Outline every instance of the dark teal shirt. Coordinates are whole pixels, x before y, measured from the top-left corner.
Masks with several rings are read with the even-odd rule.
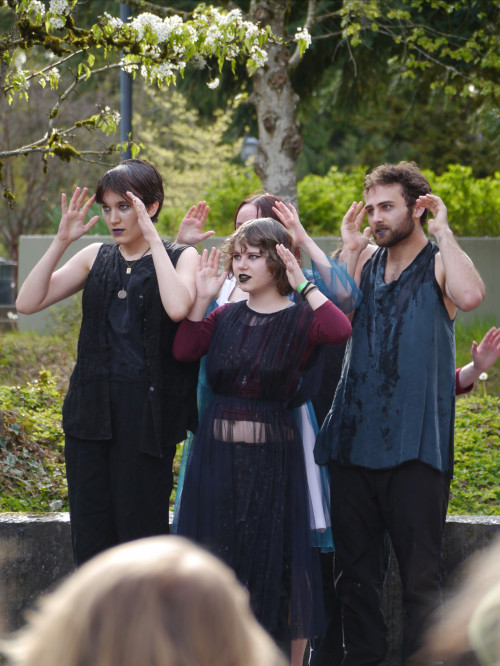
[[[397,279],[389,283],[384,282],[387,249],[379,247],[363,268],[360,287],[364,296],[354,316],[352,335],[347,346],[342,373],[332,407],[319,434],[315,452],[317,461],[324,464],[329,458],[345,465],[353,465],[376,469],[393,468],[411,460],[419,460],[443,472],[452,470],[454,421],[455,367],[454,321],[450,320],[434,271],[436,244],[429,242]]]

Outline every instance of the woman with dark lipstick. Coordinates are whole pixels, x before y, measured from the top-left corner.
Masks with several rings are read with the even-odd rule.
[[[266,218],[245,222],[222,246],[227,273],[218,276],[219,253],[214,250],[200,258],[196,278],[197,298],[188,318],[182,322],[174,342],[174,357],[189,363],[206,354],[206,370],[213,397],[203,414],[188,464],[179,512],[178,533],[203,543],[230,565],[250,592],[251,605],[259,621],[276,639],[292,639],[292,666],[301,665],[307,638],[322,632],[322,599],[314,594],[319,572],[309,541],[307,484],[300,432],[290,406],[301,380],[301,374],[312,351],[318,344],[340,344],[349,337],[351,328],[348,319],[304,275],[293,254],[293,241],[286,228],[275,220]],[[236,277],[239,289],[248,294],[248,300],[222,305],[204,319],[206,309],[226,278],[228,271]],[[296,289],[301,293],[300,302],[294,303],[286,296]],[[287,627],[280,625],[281,618],[288,618]]]
[[[169,499],[173,483],[172,464],[176,446],[196,424],[196,391],[197,363],[181,364],[172,357],[172,344],[179,322],[188,314],[195,300],[195,271],[198,254],[194,248],[162,241],[155,226],[164,198],[162,178],[154,166],[143,160],[125,160],[100,178],[95,194],[86,201],[87,189],[76,188],[68,204],[64,193],[61,198],[62,216],[57,234],[49,249],[31,272],[20,290],[16,304],[18,311],[27,314],[37,312],[83,289],[83,316],[78,346],[78,357],[63,408],[63,422],[73,550],[76,565],[81,564],[106,548],[135,539],[169,532]],[[99,218],[85,219],[94,200],[101,205],[103,217],[114,239],[114,244],[94,243],[79,251],[56,271],[56,266],[71,243],[90,231]],[[202,222],[209,211],[203,201],[189,210],[187,217]]]
[[[327,297],[345,313],[351,312],[358,304],[361,294],[354,281],[338,263],[336,259],[330,260],[305,230],[294,207],[286,204],[281,198],[262,191],[258,191],[243,199],[237,207],[234,217],[235,231],[248,220],[259,218],[272,218],[283,224],[291,234],[295,245],[294,255],[300,263],[301,250],[312,261],[312,270],[304,269],[306,279],[313,281]],[[320,388],[324,353],[318,350],[310,359],[310,366],[305,383],[295,400],[296,416],[301,430],[307,472],[311,530],[310,537],[311,545],[318,547],[324,552],[332,552],[333,542],[330,518],[330,484],[327,466],[319,467],[314,463],[313,450],[318,427],[311,402],[305,398],[301,400],[301,393],[308,397]],[[224,281],[219,292],[212,300],[207,310],[206,316],[215,308],[228,302],[236,302],[248,299],[248,294],[240,288],[235,275],[229,275]],[[213,231],[203,232],[199,219],[185,218],[181,224],[177,238],[180,243],[198,243],[212,235]],[[181,498],[185,469],[193,439],[192,433],[184,443],[176,497],[176,509],[174,519],[174,531],[177,523],[178,506]],[[204,359],[202,359],[199,376],[198,391],[198,402],[200,416],[211,397],[206,378]],[[301,300],[296,291],[287,296],[292,300]]]

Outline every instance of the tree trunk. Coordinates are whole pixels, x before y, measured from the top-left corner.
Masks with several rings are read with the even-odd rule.
[[[299,98],[292,88],[289,69],[290,52],[284,45],[269,44],[265,47],[268,53],[268,61],[265,66],[257,71],[253,77],[253,91],[249,100],[255,107],[258,121],[259,135],[259,144],[255,162],[255,170],[260,179],[265,190],[281,197],[287,202],[297,205],[296,163],[302,149],[303,142],[298,130],[296,111]],[[249,16],[252,21],[269,25],[276,37],[284,37],[286,0],[251,0]]]

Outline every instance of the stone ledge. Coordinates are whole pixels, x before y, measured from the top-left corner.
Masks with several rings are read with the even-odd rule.
[[[74,570],[71,549],[69,517],[67,513],[37,514],[0,513],[0,632],[5,633],[23,625],[25,611],[35,604],[37,598]],[[456,516],[448,517],[445,533],[443,552],[443,578],[447,587],[453,587],[459,579],[462,566],[471,554],[490,545],[496,536],[500,536],[500,516]],[[391,640],[390,652],[384,666],[395,666],[401,663],[398,656],[401,639],[401,595],[399,575],[396,560],[392,556],[384,596],[384,607]]]

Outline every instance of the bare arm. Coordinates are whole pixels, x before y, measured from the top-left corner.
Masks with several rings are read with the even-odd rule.
[[[456,308],[466,311],[474,310],[483,300],[485,296],[485,286],[479,274],[468,255],[460,248],[449,226],[446,206],[438,196],[430,194],[418,198],[415,204],[428,209],[434,217],[428,221],[428,231],[435,239],[439,247],[439,253],[436,257],[436,278],[441,286],[445,297],[453,307],[447,307],[451,317],[455,316]]]
[[[169,317],[174,321],[179,321],[185,318],[193,305],[196,296],[195,279],[195,271],[198,254],[194,248],[188,248],[180,255],[176,267],[174,267],[155,226],[150,217],[143,202],[130,191],[126,193],[137,213],[139,224],[144,237],[150,246],[156,273],[162,304]]]
[[[486,334],[479,344],[475,341],[473,343],[471,353],[473,361],[460,369],[459,376],[459,386],[463,389],[474,383],[482,373],[490,369],[498,359],[500,355],[500,328],[492,327]]]
[[[355,284],[352,277],[348,275],[342,262],[331,260],[307,233],[301,223],[296,210],[292,204],[286,205],[281,202],[276,202],[273,210],[281,222],[289,231],[294,239],[295,245],[308,255],[312,262],[314,281],[318,283],[324,294],[345,312],[352,311],[359,300],[360,293]],[[324,283],[320,286],[319,282]]]
[[[68,206],[66,204],[66,195],[62,193],[61,200],[62,216],[57,235],[46,252],[27,277],[20,290],[16,302],[16,308],[20,313],[29,314],[40,311],[51,305],[68,297],[82,289],[101,244],[93,244],[83,249],[66,262],[59,270],[55,270],[65,251],[71,244],[90,230],[98,220],[98,216],[94,216],[85,224],[85,219],[94,200],[94,196],[84,203],[88,188],[81,189],[77,187]]]

